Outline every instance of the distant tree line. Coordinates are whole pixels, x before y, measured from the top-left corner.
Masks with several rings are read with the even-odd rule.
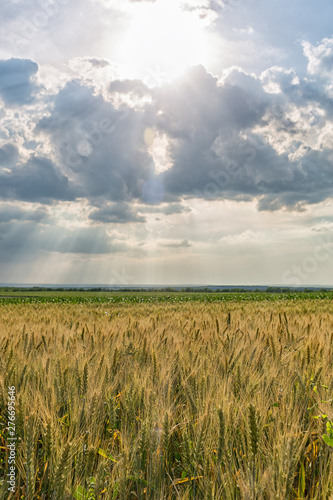
[[[182,293],[285,293],[300,292],[305,293],[312,292],[328,292],[333,290],[332,288],[300,288],[277,287],[255,288],[256,289],[239,287],[223,288],[197,287],[189,287],[181,288],[165,287],[161,288],[157,287],[137,288],[132,288],[128,287],[124,288],[94,287],[89,288],[77,287],[46,287],[35,286],[31,287],[1,287],[0,290],[8,292],[80,292],[84,293],[101,292],[105,293],[108,292],[112,293],[117,292],[146,292]]]

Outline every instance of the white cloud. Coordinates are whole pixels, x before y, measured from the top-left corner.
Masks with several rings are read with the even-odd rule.
[[[275,66],[268,69],[261,73],[260,79],[263,85],[264,90],[269,93],[283,93],[286,89],[299,84],[299,79],[293,69],[287,69],[280,67]]]
[[[303,42],[303,47],[304,53],[308,60],[308,71],[311,75],[315,75],[318,77],[331,78],[333,74],[333,38],[324,38],[319,44],[315,46],[308,42]]]

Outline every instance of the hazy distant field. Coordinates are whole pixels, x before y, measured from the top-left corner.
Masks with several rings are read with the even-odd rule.
[[[138,294],[127,295],[116,293],[129,303],[99,303],[95,299],[83,304],[78,295],[59,297],[74,303],[50,304],[39,298],[28,304],[10,303],[21,299],[3,299],[0,311],[0,492],[0,498],[55,499],[238,499],[330,499],[333,493],[333,470],[332,449],[321,437],[327,433],[326,422],[332,418],[333,370],[333,303],[329,296],[315,300],[302,298],[265,300],[261,294],[235,296],[210,302],[213,293],[188,302],[186,294],[152,294],[144,294],[144,303],[131,303]],[[7,412],[8,388],[15,386],[15,412],[16,460],[15,493],[8,495],[7,470],[9,451],[8,416]]]

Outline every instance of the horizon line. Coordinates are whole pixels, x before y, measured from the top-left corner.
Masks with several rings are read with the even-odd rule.
[[[0,283],[0,287],[64,287],[87,288],[162,288],[178,288],[182,287],[193,288],[264,288],[274,287],[285,288],[293,288],[297,289],[302,288],[333,288],[333,285],[313,284],[294,285],[278,284],[253,284],[248,285],[242,284],[197,284],[142,284],[112,284],[90,283],[81,283],[83,284],[75,283]]]

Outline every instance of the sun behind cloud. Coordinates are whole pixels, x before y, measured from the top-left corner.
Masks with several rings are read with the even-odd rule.
[[[162,0],[152,3],[146,3],[138,2],[133,4],[130,11],[131,19],[119,47],[119,53],[120,63],[127,76],[135,78],[140,78],[153,85],[159,84],[172,79],[180,75],[190,66],[203,63],[207,60],[209,53],[209,36],[205,26],[205,20],[199,16],[197,12],[184,9],[182,2],[175,0]]]

